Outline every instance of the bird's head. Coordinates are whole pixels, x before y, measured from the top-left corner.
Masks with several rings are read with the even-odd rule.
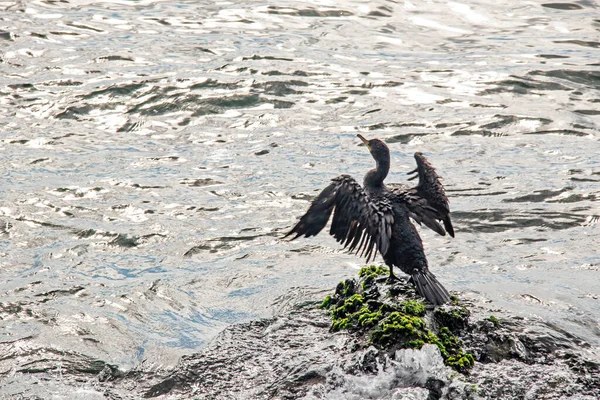
[[[357,136],[359,137],[369,150],[372,156],[377,160],[381,159],[383,157],[389,157],[389,149],[387,145],[383,141],[379,139],[374,139],[368,140],[361,135],[359,133]]]

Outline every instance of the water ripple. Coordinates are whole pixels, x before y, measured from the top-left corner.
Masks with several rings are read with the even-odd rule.
[[[355,133],[384,139],[392,151],[391,181],[407,185],[406,173],[414,168],[413,152],[423,151],[444,178],[458,232],[455,240],[421,231],[431,266],[453,290],[480,291],[501,307],[554,319],[595,343],[598,334],[587,321],[572,322],[568,305],[597,318],[598,284],[594,276],[598,244],[598,123],[597,18],[594,6],[584,2],[532,4],[482,1],[468,4],[415,1],[409,3],[345,1],[335,4],[247,3],[134,1],[101,1],[93,2],[2,2],[5,17],[0,31],[2,76],[0,80],[0,190],[1,315],[9,340],[25,338],[45,349],[49,341],[127,369],[142,362],[172,365],[180,355],[206,343],[227,324],[272,314],[276,297],[284,299],[292,286],[323,291],[354,272],[361,260],[344,253],[325,235],[290,244],[280,238],[330,179],[344,172],[360,179],[374,163]]]

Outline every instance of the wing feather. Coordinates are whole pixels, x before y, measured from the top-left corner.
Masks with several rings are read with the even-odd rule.
[[[410,190],[394,189],[391,191],[396,195],[396,199],[403,203],[408,207],[408,216],[420,225],[423,224],[437,233],[443,236],[447,233],[438,221],[439,217],[439,212],[429,204],[427,200],[417,195]]]
[[[349,251],[351,252],[355,251],[354,250],[361,240],[363,235],[363,231],[362,229],[358,229],[358,225],[355,233],[354,238],[349,237],[352,241],[352,242],[348,248]]]
[[[308,237],[318,234],[325,226],[333,212],[333,216],[329,233],[340,243],[351,252],[367,257],[367,261],[375,257],[378,250],[382,255],[387,254],[390,244],[394,219],[391,205],[387,199],[371,199],[355,179],[347,175],[342,175],[333,179],[331,184],[323,190],[311,204],[307,212],[285,237],[295,234],[292,240],[302,236]]]
[[[428,206],[427,210],[423,210],[423,206],[413,200],[414,208],[409,207],[411,211],[421,218],[421,222],[416,218],[412,218],[419,223],[423,223],[435,231],[443,235],[440,230],[448,232],[450,236],[454,237],[454,229],[450,217],[450,213],[449,202],[440,178],[432,165],[422,153],[418,152],[414,154],[417,165],[417,169],[409,173],[418,173],[410,179],[418,177],[419,181],[417,186],[409,190],[410,194],[425,200]],[[444,226],[443,229],[437,221],[442,221]],[[434,218],[434,223],[429,219]]]

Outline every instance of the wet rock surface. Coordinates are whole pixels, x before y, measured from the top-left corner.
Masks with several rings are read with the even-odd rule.
[[[317,299],[300,303],[278,316],[230,326],[199,353],[184,356],[174,370],[164,370],[142,366],[133,371],[124,372],[112,365],[72,352],[55,349],[30,349],[26,340],[1,343],[0,372],[9,391],[13,382],[31,382],[28,391],[5,393],[22,398],[41,398],[53,388],[60,388],[66,393],[69,387],[83,398],[132,399],[136,398],[269,399],[362,399],[366,398],[455,399],[597,399],[600,395],[600,358],[597,349],[574,335],[544,321],[510,316],[495,317],[490,310],[490,305],[473,293],[459,293],[451,304],[435,308],[418,300],[410,283],[400,282],[389,285],[384,276],[363,273],[361,279],[344,281],[325,301]],[[386,311],[358,322],[366,306],[355,307],[358,318],[350,310],[342,317],[338,308],[361,296],[373,304],[387,304]],[[449,362],[452,351],[444,334],[450,331],[457,348],[474,359],[474,363],[463,368]],[[385,330],[385,325],[402,313],[411,317],[413,332]],[[416,342],[415,334],[440,340]],[[7,359],[18,360],[17,367],[10,368]],[[339,326],[339,318],[350,320],[344,327]]]
[[[168,393],[192,397],[200,395],[208,399],[229,399],[246,398],[250,399],[291,398],[301,398],[311,385],[326,382],[326,377],[333,365],[332,361],[336,359],[335,354],[349,354],[345,350],[348,346],[351,338],[343,334],[329,334],[329,317],[316,307],[318,303],[310,303],[284,316],[234,326],[224,331],[206,351],[183,358],[176,372],[145,392],[145,397],[153,397]]]

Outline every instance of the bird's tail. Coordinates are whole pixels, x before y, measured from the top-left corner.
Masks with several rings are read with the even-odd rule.
[[[435,275],[428,270],[418,271],[412,274],[412,279],[416,287],[416,291],[434,305],[442,305],[450,300],[450,296],[448,292],[436,278]]]

